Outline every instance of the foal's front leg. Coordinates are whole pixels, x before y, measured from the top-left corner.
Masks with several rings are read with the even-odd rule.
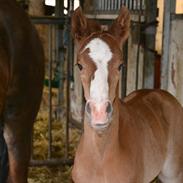
[[[30,125],[30,122],[24,121],[24,124],[22,122],[14,120],[10,122],[5,121],[4,135],[6,143],[7,143],[9,160],[9,168],[8,183],[27,183],[28,169],[29,161],[30,157],[31,139],[32,125]],[[23,124],[23,125],[18,125],[20,124],[18,123]]]

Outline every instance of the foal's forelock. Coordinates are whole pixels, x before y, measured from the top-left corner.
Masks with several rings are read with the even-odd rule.
[[[85,49],[89,49],[89,56],[95,64],[96,66],[96,70],[94,74],[94,78],[95,79],[91,80],[90,87],[90,99],[96,102],[97,103],[99,103],[103,101],[108,99],[109,95],[108,73],[108,63],[111,59],[112,58],[112,54],[111,50],[109,46],[106,42],[99,38],[93,38],[85,47]]]

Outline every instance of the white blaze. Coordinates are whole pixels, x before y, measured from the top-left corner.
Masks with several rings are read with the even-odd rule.
[[[89,55],[96,65],[97,68],[94,74],[94,78],[91,82],[90,89],[90,99],[95,101],[98,103],[102,102],[104,100],[108,99],[108,93],[109,89],[108,80],[108,63],[111,59],[112,57],[112,53],[107,43],[102,40],[103,39],[97,38],[95,38],[89,42],[86,46],[85,49],[89,48]]]

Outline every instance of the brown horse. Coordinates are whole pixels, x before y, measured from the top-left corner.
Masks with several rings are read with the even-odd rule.
[[[173,96],[166,92],[161,90],[142,90],[136,91],[131,94],[122,101],[118,97],[120,69],[123,62],[121,46],[127,38],[129,33],[130,18],[129,11],[123,6],[118,17],[111,26],[108,31],[101,30],[98,24],[84,17],[80,8],[75,11],[72,17],[72,32],[78,47],[77,64],[80,70],[80,76],[84,90],[84,94],[86,101],[84,123],[84,132],[82,136],[76,153],[72,175],[73,179],[75,183],[148,183],[153,180],[156,176],[164,183],[183,183],[183,110],[181,106]]]
[[[6,177],[6,168],[7,161],[4,149],[2,149],[3,143],[2,136],[1,139],[0,150],[1,154],[0,177],[0,183],[26,183],[31,149],[31,137],[33,126],[33,121],[34,121],[38,111],[40,103],[43,85],[44,71],[44,59],[43,50],[35,28],[32,25],[27,15],[17,4],[15,0],[0,0],[0,126],[3,126],[5,144],[7,144],[7,149],[9,164],[9,169]]]

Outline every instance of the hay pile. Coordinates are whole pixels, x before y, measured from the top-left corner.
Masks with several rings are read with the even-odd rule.
[[[70,172],[71,174],[71,167],[67,166],[62,166],[58,167],[31,167],[29,170],[29,177],[28,179],[29,183],[70,183],[71,181],[70,176],[71,178]],[[34,153],[33,154],[33,159],[39,160],[43,160],[47,158],[48,154],[48,113],[43,111],[39,113],[37,120],[34,127],[33,148]],[[53,139],[52,148],[52,157],[55,158],[63,158],[65,150],[64,147],[65,134],[64,129],[64,123],[65,119],[63,117],[62,121],[58,121],[54,120],[52,124],[52,135]],[[70,129],[70,139],[69,158],[73,158],[74,156],[75,149],[79,140],[80,135],[80,131],[76,129]]]

